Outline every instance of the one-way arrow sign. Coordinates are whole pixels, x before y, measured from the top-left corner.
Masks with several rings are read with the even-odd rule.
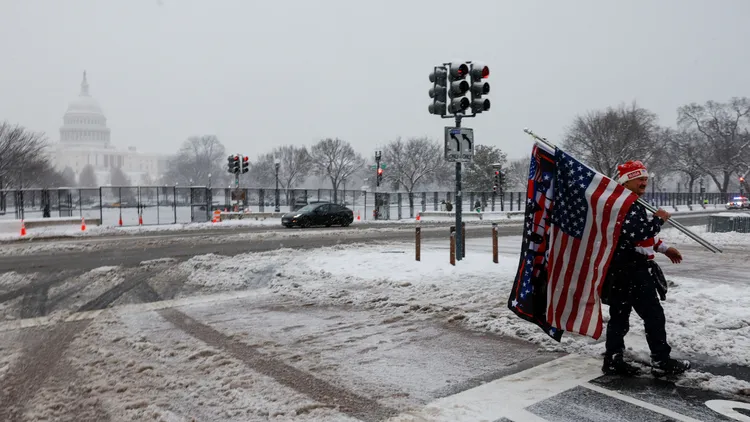
[[[474,146],[473,129],[469,128],[445,127],[445,158],[447,161],[458,162],[468,162],[472,161],[474,153]]]

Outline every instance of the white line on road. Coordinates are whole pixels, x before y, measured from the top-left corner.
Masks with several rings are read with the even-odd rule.
[[[504,417],[517,421],[545,421],[547,420],[525,409],[530,406],[579,386],[640,407],[664,415],[677,421],[688,422],[698,422],[695,419],[644,401],[590,383],[588,382],[601,376],[600,360],[579,355],[571,354],[515,374],[504,377],[454,395],[438,399],[417,410],[405,412],[390,419],[389,422],[451,421],[456,422],[481,421],[495,421]]]
[[[685,422],[700,422],[699,420],[686,416],[680,414],[675,412],[643,401],[599,386],[588,383],[580,385],[583,387],[596,392],[618,399],[666,416],[675,420]]]
[[[414,412],[408,412],[390,419],[391,422],[442,421],[450,421],[457,422],[486,420],[491,421],[506,417],[513,420],[534,421],[544,421],[544,419],[525,410],[529,406],[587,382],[602,375],[599,366],[601,361],[578,355],[568,355],[563,357],[512,375],[507,376],[457,394],[439,399]]]

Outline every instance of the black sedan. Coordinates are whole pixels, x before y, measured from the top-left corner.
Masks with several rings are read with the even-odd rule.
[[[282,225],[290,228],[294,226],[307,227],[323,225],[327,227],[334,225],[349,226],[353,221],[353,211],[343,206],[331,203],[316,203],[307,205],[300,209],[282,216]]]

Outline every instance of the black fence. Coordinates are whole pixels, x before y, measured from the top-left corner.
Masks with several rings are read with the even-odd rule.
[[[455,192],[371,192],[356,190],[302,189],[244,188],[240,189],[195,187],[124,186],[120,187],[36,189],[0,191],[0,218],[27,219],[61,217],[81,217],[100,220],[102,225],[135,225],[172,224],[210,221],[213,210],[246,211],[251,213],[284,212],[296,211],[310,202],[336,202],[351,208],[363,220],[375,219],[396,220],[415,217],[417,212],[454,210]],[[475,211],[477,202],[482,211],[520,211],[525,203],[526,192],[463,192],[462,210]],[[644,199],[659,207],[673,207],[691,205],[721,208],[736,194],[655,192],[645,194]]]

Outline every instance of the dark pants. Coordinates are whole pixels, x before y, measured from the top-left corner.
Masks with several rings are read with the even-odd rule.
[[[606,351],[608,355],[625,352],[624,338],[629,330],[629,320],[631,312],[634,309],[644,322],[646,338],[651,352],[651,358],[656,361],[666,360],[670,357],[671,348],[666,340],[665,321],[664,313],[648,269],[645,264],[631,267],[610,268],[610,280],[612,284],[609,293],[608,301],[610,308],[610,319],[607,326],[606,341]]]

